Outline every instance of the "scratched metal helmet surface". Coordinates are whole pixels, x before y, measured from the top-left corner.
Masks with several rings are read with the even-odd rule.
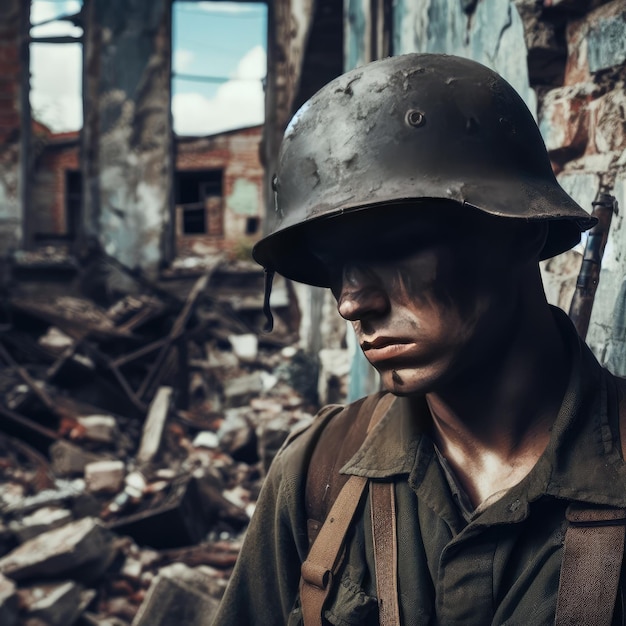
[[[326,277],[306,247],[306,228],[311,222],[347,214],[353,211],[376,208],[384,221],[386,206],[418,199],[446,199],[498,216],[536,220],[550,220],[548,239],[541,258],[547,258],[568,249],[579,241],[581,231],[591,227],[595,221],[557,184],[539,129],[523,100],[501,76],[477,62],[449,55],[431,54],[410,54],[379,60],[351,71],[330,82],[300,108],[285,131],[274,181],[277,222],[275,230],[256,244],[252,255],[263,267],[303,283],[326,286]],[[428,203],[414,203],[419,211]]]

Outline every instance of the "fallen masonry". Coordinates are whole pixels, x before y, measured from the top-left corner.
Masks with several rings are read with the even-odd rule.
[[[286,289],[278,284],[285,306],[276,310],[278,332],[268,336],[257,331],[262,325],[262,274],[247,268],[209,268],[192,276],[170,277],[156,285],[131,273],[111,302],[97,302],[67,287],[35,286],[25,281],[8,293],[0,326],[0,622],[4,626],[181,626],[208,624],[229,579],[268,467],[289,432],[310,422],[319,405],[311,391],[310,374],[316,368],[299,349],[288,311],[294,310]],[[238,293],[226,289],[229,271],[238,272]],[[306,389],[293,382],[306,379]],[[248,283],[250,295],[242,298]]]

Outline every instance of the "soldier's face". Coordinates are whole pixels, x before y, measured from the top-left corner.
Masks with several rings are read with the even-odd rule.
[[[397,225],[373,237],[337,228],[325,243],[326,250],[333,249],[341,239],[359,237],[370,242],[365,245],[346,244],[346,254],[336,256],[331,264],[331,286],[341,316],[350,321],[366,358],[379,371],[385,388],[399,395],[430,392],[479,366],[505,340],[515,321],[520,295],[518,270],[519,266],[514,254],[516,240],[521,235],[519,224],[500,218],[456,219],[445,212],[434,216],[412,217],[410,226]]]

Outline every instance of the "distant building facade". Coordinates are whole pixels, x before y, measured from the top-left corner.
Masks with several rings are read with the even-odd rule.
[[[258,153],[263,129],[261,125],[198,137],[176,137],[174,143],[175,157],[173,201],[174,205],[173,223],[175,235],[175,256],[201,255],[211,251],[221,251],[248,245],[258,237],[262,227],[263,209],[263,170]],[[66,245],[70,249],[75,241],[82,218],[81,205],[83,183],[79,157],[79,132],[53,134],[37,123],[32,131],[39,147],[34,167],[31,192],[34,229],[33,236],[36,245]]]

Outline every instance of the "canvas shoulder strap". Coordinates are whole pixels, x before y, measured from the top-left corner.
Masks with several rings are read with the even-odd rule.
[[[368,481],[365,477],[340,475],[339,470],[356,452],[369,432],[385,413],[392,399],[388,394],[380,393],[366,398],[347,407],[345,412],[338,414],[326,427],[318,442],[310,463],[306,491],[310,551],[301,568],[300,594],[304,626],[321,626],[323,606],[330,592],[334,578],[342,562],[345,537],[361,500]],[[382,503],[388,501],[388,495],[377,493]],[[381,539],[382,548],[386,547],[385,539]],[[395,539],[395,522],[392,533]]]
[[[622,567],[626,529],[626,510],[606,507],[589,508],[574,504],[567,508],[566,516],[569,523],[565,536],[555,622],[557,626],[571,626],[581,624],[592,624],[596,626],[608,626],[612,624]],[[622,455],[626,459],[626,380],[615,379],[618,395],[620,432]]]

